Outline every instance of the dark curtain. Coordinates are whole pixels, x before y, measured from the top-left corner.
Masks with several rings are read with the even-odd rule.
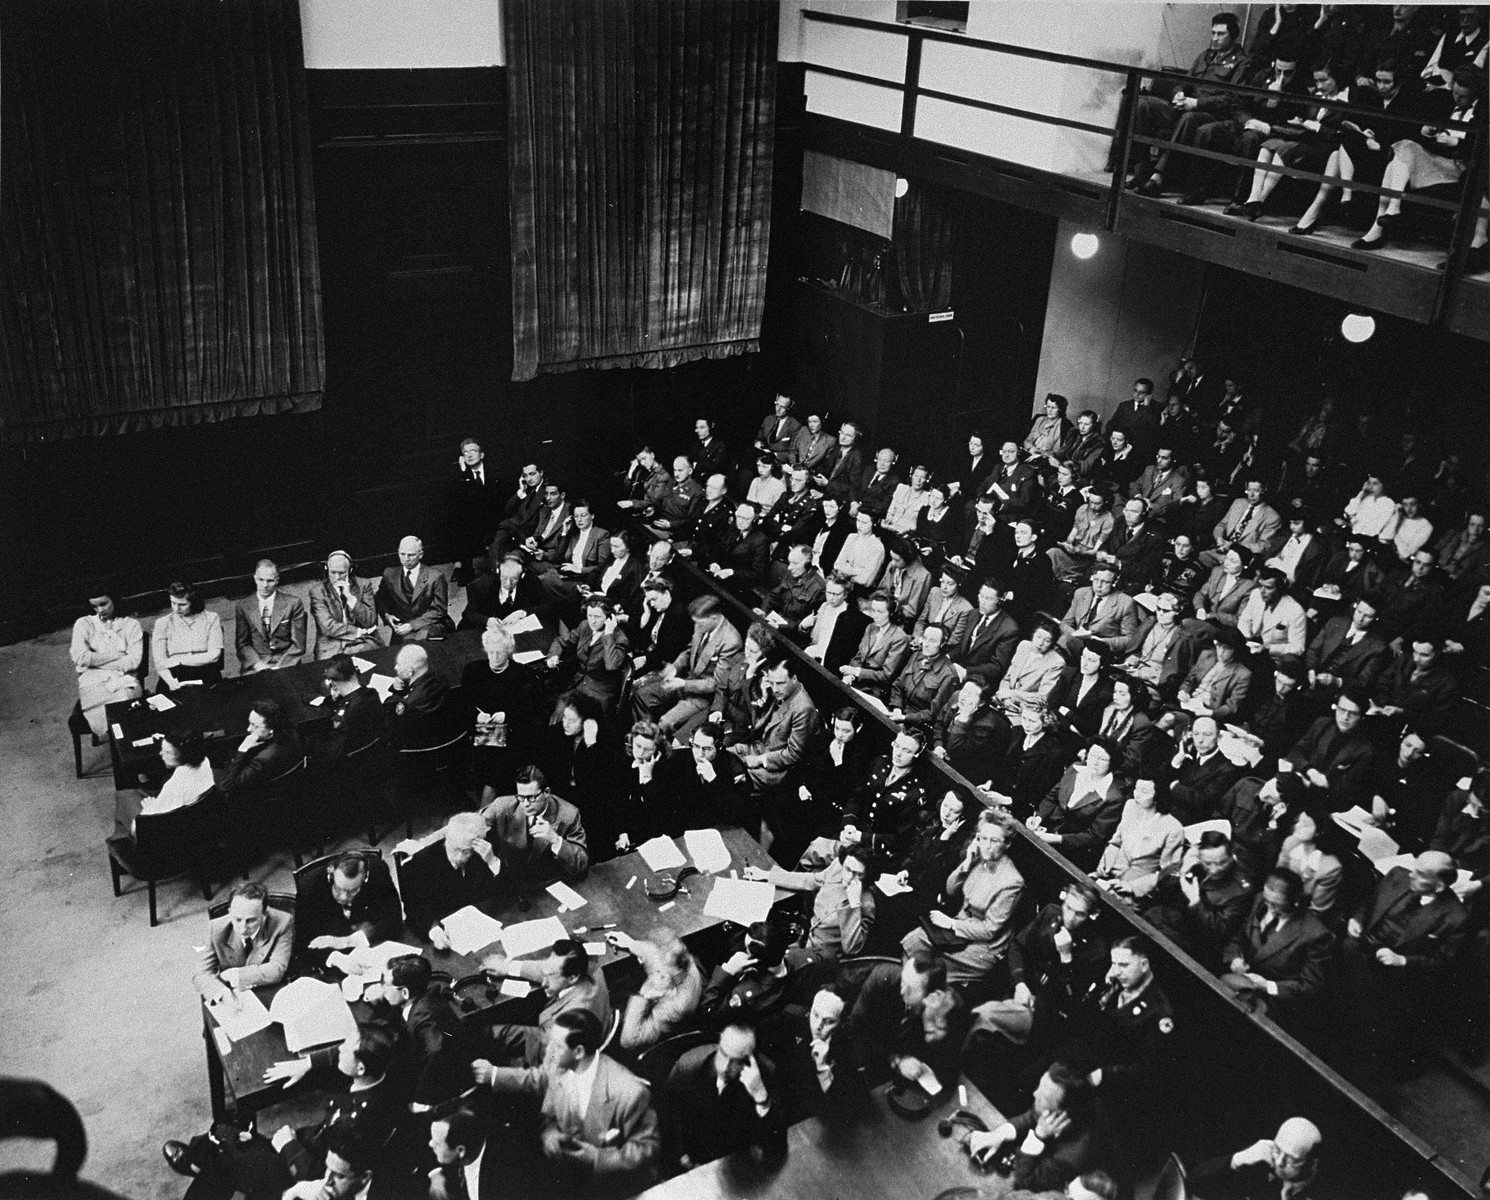
[[[769,243],[778,4],[770,0],[512,0],[504,5],[510,99],[509,138],[513,270],[514,380],[580,367],[660,367],[757,350]]]
[[[893,236],[902,304],[906,312],[930,312],[944,310],[950,306],[951,297],[954,226],[947,197],[939,189],[912,182],[904,196],[896,198],[893,222]]]
[[[324,366],[308,116],[298,0],[0,0],[0,352],[0,434],[10,440],[106,433],[319,407]]]

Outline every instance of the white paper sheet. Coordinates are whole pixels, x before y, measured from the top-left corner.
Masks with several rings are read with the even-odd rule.
[[[1372,814],[1357,804],[1346,811],[1331,814],[1332,818],[1336,824],[1357,838],[1361,837],[1364,829],[1374,828]]]
[[[663,836],[658,836],[639,846],[638,851],[650,870],[656,872],[684,866],[688,861],[673,839]]]
[[[725,877],[716,877],[704,908],[704,914],[746,926],[767,919],[774,897],[774,887],[768,882],[733,879]]]
[[[514,636],[523,633],[542,631],[542,622],[535,614],[515,612],[502,622],[503,626]]]
[[[380,701],[386,702],[388,696],[396,681],[395,677],[375,673],[370,676],[368,683],[378,694]]]
[[[586,953],[593,959],[599,960],[605,958],[609,948],[607,943],[603,942],[585,942],[584,946]]]
[[[707,828],[686,831],[683,836],[688,853],[696,867],[702,872],[717,873],[729,869],[732,859],[718,828]]]
[[[517,651],[512,656],[513,660],[522,665],[526,665],[543,659],[545,656],[543,650],[533,649],[534,650]]]
[[[526,997],[531,991],[533,986],[529,981],[519,978],[505,978],[500,985],[499,990],[502,995],[520,998]]]
[[[269,1008],[270,1017],[283,1026],[287,1049],[294,1055],[310,1047],[340,1042],[357,1033],[356,1022],[338,986],[302,976],[277,992]]]
[[[232,1042],[240,1041],[271,1024],[272,1018],[260,999],[249,989],[232,994],[220,1002],[208,1006],[220,1030]]]
[[[914,890],[907,885],[902,885],[895,874],[882,873],[875,883],[875,888],[887,897],[893,897]]]
[[[446,917],[440,922],[449,938],[452,950],[459,954],[473,954],[496,942],[503,934],[503,924],[477,909],[469,905]]]
[[[358,673],[366,673],[374,670],[375,665],[372,661],[362,657],[353,657],[352,662]]]
[[[517,957],[546,950],[555,942],[569,936],[563,924],[556,916],[514,924],[506,928],[501,937],[506,955],[510,957]]]
[[[148,706],[158,712],[163,712],[168,711],[176,707],[176,703],[167,696],[160,694],[150,697],[147,701]]]
[[[1394,856],[1398,853],[1399,844],[1385,832],[1375,827],[1366,826],[1359,833],[1359,848],[1363,854],[1374,862]]]
[[[418,947],[388,940],[375,946],[362,946],[349,951],[332,953],[327,960],[328,965],[341,969],[347,976],[366,977],[378,977],[392,958],[404,955],[420,955],[423,951]]]
[[[1236,765],[1244,767],[1255,767],[1262,759],[1261,747],[1245,739],[1224,734],[1218,738],[1218,748],[1226,759]]]
[[[567,884],[560,881],[551,884],[546,888],[547,892],[557,900],[561,906],[570,910],[576,910],[589,902],[584,897]]]

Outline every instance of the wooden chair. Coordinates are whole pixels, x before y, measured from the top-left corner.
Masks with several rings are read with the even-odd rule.
[[[413,837],[413,806],[417,801],[438,796],[442,791],[465,801],[462,785],[468,767],[473,737],[469,730],[463,730],[430,747],[401,747],[395,757],[394,767],[395,793],[405,826],[406,837]]]
[[[701,1046],[714,1044],[718,1039],[718,1030],[699,1029],[678,1033],[666,1038],[641,1053],[637,1061],[636,1073],[655,1088],[664,1083],[680,1058],[689,1051]]]
[[[308,759],[302,756],[283,772],[273,778],[244,789],[242,796],[235,796],[230,803],[228,822],[233,845],[242,845],[253,861],[281,849],[290,849],[297,870],[302,864],[301,843],[305,836],[308,823],[305,816],[309,777]]]
[[[1184,1166],[1177,1154],[1171,1152],[1154,1180],[1152,1189],[1147,1192],[1149,1200],[1188,1200],[1190,1193],[1188,1188]]]
[[[194,804],[164,813],[136,817],[133,836],[115,835],[105,840],[115,897],[122,896],[121,878],[126,875],[147,884],[150,926],[158,925],[156,887],[158,883],[181,877],[192,878],[201,889],[204,900],[211,900],[213,892],[210,882],[213,860],[217,857],[225,803],[221,793],[214,787]]]
[[[89,738],[92,746],[98,747],[104,744],[104,739],[93,733],[79,700],[75,704],[67,720],[67,726],[71,735],[75,765],[75,777],[81,779],[85,777],[82,760],[82,744],[84,736]],[[149,671],[150,659],[150,639],[147,633],[143,639],[140,665],[134,673],[139,681],[142,689]]]

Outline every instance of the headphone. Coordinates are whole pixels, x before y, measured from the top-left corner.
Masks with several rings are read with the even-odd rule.
[[[329,553],[323,565],[323,578],[328,586],[334,588],[331,582],[329,571],[329,562],[338,555],[347,559],[349,576],[348,581],[349,586],[355,585],[357,570],[355,560],[348,552],[338,549]]]
[[[701,874],[697,867],[685,866],[674,875],[670,873],[657,876],[655,880],[656,888],[650,880],[644,882],[644,889],[648,899],[658,902],[669,900],[681,893],[689,891],[684,885],[684,881],[691,876]]]

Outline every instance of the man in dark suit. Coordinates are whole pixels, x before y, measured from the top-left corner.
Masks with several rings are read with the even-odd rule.
[[[468,812],[452,815],[440,839],[422,848],[400,867],[399,878],[407,928],[418,937],[426,938],[439,949],[449,949],[449,940],[439,922],[451,914],[469,905],[480,906],[496,899],[499,862],[486,838],[487,824],[479,813]]]
[[[502,558],[495,571],[486,573],[475,580],[467,590],[466,605],[458,628],[484,630],[489,619],[504,620],[515,612],[542,613],[547,611],[550,599],[538,579],[526,571],[523,556],[518,551],[509,551]]]
[[[869,622],[868,616],[849,600],[852,583],[840,574],[833,573],[825,580],[822,604],[798,624],[810,636],[805,652],[822,663],[826,670],[836,673],[852,659],[857,650],[863,633]]]
[[[1037,484],[1035,473],[1028,464],[1021,460],[1019,444],[1008,440],[1001,446],[999,463],[986,478],[979,498],[992,501],[995,513],[1007,522],[1029,514],[1036,500]]]
[[[1221,797],[1239,776],[1240,772],[1219,750],[1219,725],[1214,717],[1202,716],[1195,719],[1172,762],[1174,777],[1170,787],[1171,812],[1184,824],[1213,819]]]
[[[329,698],[331,730],[312,742],[312,752],[320,763],[334,762],[376,740],[382,734],[384,711],[375,692],[362,686],[351,657],[340,655],[327,661],[323,668],[324,685]]]
[[[1012,529],[1014,552],[997,575],[1008,588],[1005,603],[1011,614],[1024,626],[1033,619],[1035,614],[1049,609],[1055,598],[1053,570],[1049,556],[1039,548],[1039,528],[1032,519],[1025,518],[1013,522]]]
[[[707,570],[730,591],[747,603],[754,601],[755,591],[766,584],[771,552],[769,539],[759,526],[757,506],[749,500],[735,506],[733,523],[723,540],[718,556],[709,563]]]
[[[717,473],[706,477],[703,498],[695,517],[692,537],[693,557],[702,566],[718,561],[723,555],[731,532],[735,509],[727,494],[727,481],[724,475]]]
[[[1156,447],[1154,463],[1148,466],[1129,487],[1129,496],[1146,500],[1150,516],[1153,520],[1163,523],[1170,514],[1178,515],[1184,496],[1190,492],[1190,468],[1177,459],[1176,448],[1161,444]],[[1169,441],[1175,440],[1171,434]]]
[[[1319,1156],[1323,1138],[1317,1126],[1307,1119],[1295,1117],[1284,1120],[1273,1138],[1265,1138],[1242,1150],[1200,1163],[1188,1175],[1188,1182],[1195,1186],[1195,1194],[1225,1200],[1272,1200],[1285,1196],[1292,1200],[1335,1200],[1343,1194],[1319,1176]]]
[[[200,967],[192,979],[198,990],[209,1002],[235,991],[279,983],[283,980],[290,963],[295,936],[295,915],[268,907],[268,890],[258,882],[243,882],[232,888],[227,914],[212,921]]]
[[[1008,667],[1020,640],[1018,624],[1013,617],[1002,609],[1003,589],[998,581],[990,579],[982,583],[978,592],[978,612],[970,621],[960,644],[953,649],[951,657],[962,681],[971,675],[984,680],[991,689],[996,689]]]
[[[1285,867],[1272,869],[1242,929],[1222,954],[1228,973],[1222,981],[1245,999],[1254,1001],[1272,1018],[1290,1024],[1308,1015],[1311,1006],[1321,998],[1335,950],[1335,937],[1303,903],[1303,884],[1298,875]]]
[[[217,786],[224,795],[239,796],[274,780],[299,763],[303,755],[293,728],[288,722],[280,705],[271,699],[256,700],[250,709],[247,725],[248,732]]]
[[[733,456],[727,444],[715,435],[715,423],[713,419],[701,417],[694,422],[695,438],[690,453],[695,475],[699,478],[705,479],[716,474],[724,475],[727,480],[734,466]]]
[[[687,648],[692,632],[692,624],[686,612],[676,604],[673,582],[669,578],[658,576],[647,581],[642,589],[644,599],[641,613],[634,626],[628,626],[628,636],[634,650],[633,665],[638,676],[657,671],[674,660]]]
[[[557,559],[560,544],[573,527],[571,512],[564,489],[554,481],[546,481],[543,487],[543,501],[537,513],[533,530],[521,544],[521,549],[532,561],[551,562]]]
[[[779,392],[775,398],[773,414],[763,419],[756,436],[755,447],[759,450],[771,452],[778,464],[786,465],[790,458],[793,440],[802,426],[790,413],[793,399]]]
[[[462,723],[462,714],[449,695],[449,686],[444,679],[430,671],[428,653],[421,646],[409,645],[400,649],[395,661],[395,680],[384,703],[386,740],[393,749],[420,748],[438,745],[452,736]]]
[[[826,496],[835,499],[842,505],[847,505],[860,487],[865,469],[863,452],[856,445],[860,430],[854,421],[845,421],[840,426],[837,444],[828,451],[813,482]]]
[[[310,614],[316,628],[316,658],[323,660],[342,654],[361,654],[380,649],[382,644],[377,635],[376,584],[370,580],[360,580],[355,577],[352,559],[345,551],[334,551],[326,560],[323,577],[312,585],[309,594]]]
[[[307,645],[307,614],[303,603],[296,597],[278,593],[279,570],[271,560],[263,559],[255,567],[256,595],[240,599],[235,606],[235,644],[241,671],[246,674],[298,665],[304,657]]]
[[[430,1146],[436,1165],[429,1173],[428,1197],[432,1200],[495,1200],[507,1193],[509,1180],[505,1179],[502,1168],[503,1156],[497,1153],[485,1154],[488,1122],[479,1117],[471,1108],[462,1106],[441,1114],[430,1123]]]
[[[1126,441],[1133,446],[1133,454],[1144,464],[1153,463],[1157,446],[1159,423],[1159,406],[1154,397],[1154,385],[1152,379],[1140,378],[1134,381],[1131,397],[1118,405],[1106,424],[1108,434],[1115,430],[1125,433]]]
[[[416,642],[447,637],[454,627],[448,615],[448,584],[442,572],[421,566],[425,547],[418,537],[408,536],[401,540],[397,551],[401,566],[385,568],[377,595],[377,610],[392,626],[393,640]]]
[[[898,456],[892,448],[884,447],[877,452],[873,468],[865,471],[861,486],[854,492],[849,511],[854,515],[861,511],[869,512],[877,523],[884,520],[896,489],[902,480],[893,470]]]
[[[544,471],[535,463],[529,463],[522,468],[519,485],[514,495],[506,501],[492,545],[491,554],[492,558],[522,543],[534,532],[544,493]]]
[[[1368,693],[1373,690],[1379,677],[1391,661],[1391,650],[1371,631],[1375,621],[1377,601],[1364,595],[1356,603],[1350,616],[1337,616],[1330,619],[1310,642],[1305,655],[1312,687],[1321,695],[1332,695],[1351,682]]]
[[[379,855],[352,853],[341,854],[324,868],[296,878],[297,967],[303,972],[323,966],[329,952],[352,950],[362,944],[374,944],[396,937],[402,925],[400,902],[388,869]]]
[[[1104,1112],[1086,1072],[1058,1060],[1044,1072],[1035,1090],[1030,1109],[989,1132],[973,1131],[968,1142],[969,1153],[981,1164],[990,1164],[1008,1145],[1014,1151],[1009,1180],[1013,1187],[1033,1190],[1061,1188],[1085,1172],[1112,1166],[1115,1149]]]
[[[756,1145],[769,1155],[785,1153],[785,1118],[783,1109],[770,1090],[771,1065],[758,1059],[755,1029],[742,1018],[734,1017],[721,1031],[718,1044],[693,1048],[680,1057],[668,1076],[664,1090],[681,1118],[679,1133],[686,1166],[700,1165]]]
[[[787,490],[773,509],[771,520],[779,535],[775,559],[785,559],[791,546],[804,543],[810,548],[821,525],[822,511],[820,500],[812,491],[809,471],[804,465],[790,469]]]
[[[485,466],[483,449],[478,439],[467,437],[461,441],[456,466],[457,473],[449,494],[450,511],[446,521],[450,549],[459,559],[456,569],[456,583],[468,584],[474,575],[476,564],[495,532],[497,509],[497,483]]]
[[[1013,539],[1007,527],[998,523],[993,510],[995,500],[986,496],[978,499],[975,505],[975,523],[961,552],[952,556],[951,561],[965,571],[964,593],[972,597],[984,581],[996,576],[997,570],[1013,552]]]
[[[1350,684],[1336,699],[1332,712],[1317,719],[1287,755],[1287,760],[1315,798],[1327,793],[1330,811],[1343,811],[1365,797],[1372,756],[1371,741],[1361,728],[1361,719],[1369,702],[1365,690]]]
[[[781,1084],[779,1091],[786,1108],[786,1120],[791,1123],[812,1115],[840,1117],[854,1110],[867,1095],[867,1088],[845,1022],[846,1015],[844,998],[831,984],[818,989],[805,1015],[794,1009],[785,1015],[779,1034],[774,1031],[771,1046],[781,1049]]]

